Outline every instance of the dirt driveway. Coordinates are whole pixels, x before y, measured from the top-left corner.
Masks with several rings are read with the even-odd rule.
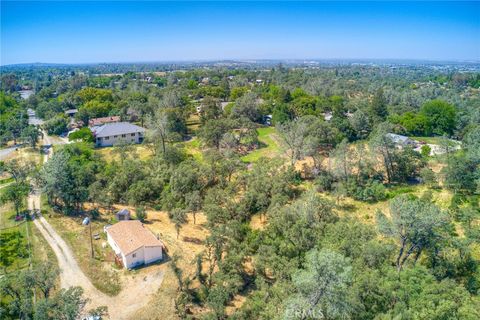
[[[71,250],[67,244],[58,234],[50,224],[42,216],[34,220],[35,225],[52,248],[56,256],[60,270],[60,282],[62,288],[67,288],[73,286],[79,286],[83,288],[85,297],[90,300],[84,311],[100,306],[107,306],[110,319],[132,319],[136,311],[145,305],[149,300],[149,296],[154,294],[158,290],[162,283],[165,272],[161,270],[139,277],[129,277],[123,284],[124,289],[115,297],[111,297],[101,292],[95,288],[89,279],[80,268]],[[28,206],[29,210],[35,210],[40,208],[41,204],[39,191],[33,191],[28,198]],[[45,162],[51,157],[53,150],[50,153],[45,155]],[[44,142],[50,142],[49,138],[45,135]]]

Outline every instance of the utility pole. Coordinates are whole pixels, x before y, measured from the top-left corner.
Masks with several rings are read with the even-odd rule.
[[[90,221],[89,226],[90,232],[90,236],[91,252],[91,257],[93,260],[94,256],[93,241],[92,234],[92,221]]]

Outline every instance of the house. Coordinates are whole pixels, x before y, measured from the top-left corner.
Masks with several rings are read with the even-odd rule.
[[[114,251],[118,260],[116,261],[121,261],[124,267],[128,269],[158,261],[163,259],[164,244],[159,239],[138,220],[129,220],[127,221],[121,221],[111,226],[106,229],[107,237],[107,241]]]
[[[143,142],[144,137],[145,129],[139,126],[126,122],[116,122],[112,123],[107,123],[100,126],[90,128],[95,138],[95,142],[97,147],[101,147],[112,146],[120,142],[131,143],[139,143]]]
[[[65,111],[65,115],[66,115],[71,118],[73,118],[78,111],[78,109],[69,109]]]
[[[410,139],[409,137],[397,134],[389,133],[385,135],[394,142],[396,145],[401,147],[404,146],[411,145],[409,146],[414,146],[417,144],[415,140]]]
[[[120,122],[120,116],[109,116],[111,117],[94,118],[89,120],[89,127],[100,126],[106,123],[109,123]]]
[[[115,216],[118,221],[129,220],[130,220],[130,211],[127,209],[125,208],[117,212]]]

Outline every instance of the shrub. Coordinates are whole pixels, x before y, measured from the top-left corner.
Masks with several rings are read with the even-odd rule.
[[[423,145],[421,148],[421,155],[426,158],[426,157],[430,156],[431,151],[431,147],[427,145]]]
[[[94,142],[94,137],[90,129],[86,127],[84,128],[82,128],[77,131],[70,133],[68,137],[69,141],[82,140],[80,141],[87,142]]]
[[[136,210],[136,215],[137,219],[143,222],[147,219],[147,213],[144,207],[137,207]]]
[[[334,180],[332,175],[328,172],[321,172],[315,180],[315,184],[317,188],[318,191],[321,192],[331,191],[333,187],[333,184]]]
[[[357,200],[372,202],[380,201],[381,200],[385,200],[387,197],[386,189],[383,184],[375,180],[371,181],[368,181],[365,186],[358,186],[352,196]]]

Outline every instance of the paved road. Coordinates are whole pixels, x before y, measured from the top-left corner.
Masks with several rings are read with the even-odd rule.
[[[3,160],[7,158],[10,154],[16,150],[19,146],[12,146],[14,147],[3,148],[5,149],[0,149],[0,160]]]
[[[104,305],[108,307],[109,313],[111,319],[131,319],[137,310],[145,305],[149,301],[147,296],[156,292],[162,283],[164,274],[163,271],[155,272],[141,278],[137,277],[128,279],[123,285],[124,289],[115,297],[111,297],[104,294],[95,288],[89,279],[80,268],[71,250],[67,244],[48,222],[42,216],[34,220],[35,225],[52,248],[56,256],[60,270],[60,280],[62,288],[67,288],[73,286],[81,286],[84,290],[84,295],[91,300],[87,305],[86,310]],[[35,190],[29,195],[28,202],[29,210],[39,209],[41,205],[39,190]],[[53,154],[53,149],[51,148],[49,153],[44,155],[45,163]],[[44,144],[51,144],[50,138],[45,133],[44,138]]]

